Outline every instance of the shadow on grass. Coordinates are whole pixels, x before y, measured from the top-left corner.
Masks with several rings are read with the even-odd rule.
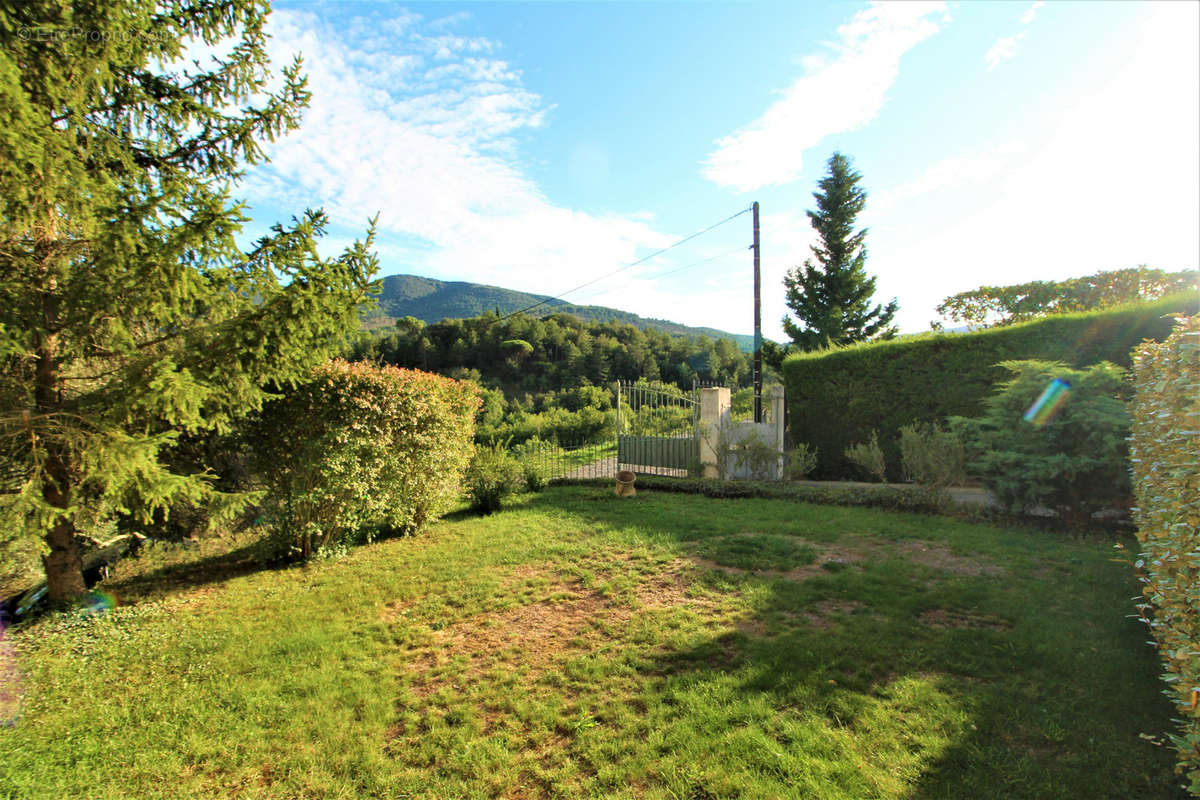
[[[751,727],[767,740],[743,767],[763,774],[787,768],[769,755],[783,753],[817,734],[823,752],[791,776],[817,775],[830,796],[859,797],[951,798],[976,797],[1087,799],[1150,798],[1181,800],[1187,796],[1172,770],[1172,754],[1139,738],[1142,732],[1166,730],[1170,711],[1156,689],[1154,657],[1148,648],[1137,649],[1143,634],[1132,624],[1120,630],[1121,643],[1140,663],[1122,687],[1088,679],[1072,680],[1040,656],[1041,643],[1021,641],[1012,631],[933,627],[902,615],[891,616],[863,606],[798,625],[784,619],[805,613],[794,587],[785,587],[736,631],[713,636],[688,649],[656,656],[644,669],[685,707],[712,704],[700,720],[680,714],[667,738],[710,740],[714,783],[695,787],[725,797],[719,785],[730,778],[722,764],[722,745]],[[1118,699],[1092,696],[1112,688],[1120,694]]]
[[[705,589],[753,598],[751,616],[684,648],[650,656],[638,667],[684,710],[665,719],[667,741],[697,742],[711,766],[689,791],[698,796],[738,796],[726,748],[749,730],[767,743],[746,748],[739,769],[837,789],[812,796],[936,798],[1153,798],[1181,800],[1187,796],[1173,772],[1174,754],[1143,739],[1172,730],[1170,704],[1161,696],[1157,660],[1143,625],[1129,617],[1132,576],[1095,553],[1105,545],[1075,540],[1060,550],[1042,550],[1038,537],[978,528],[963,537],[1005,537],[1003,572],[971,575],[906,561],[902,551],[803,580],[712,570],[697,577]],[[599,492],[539,496],[533,505],[577,512],[587,520],[652,536],[692,560],[713,537],[745,536],[760,530],[805,536],[809,526],[835,543],[839,522],[854,530],[873,523],[858,510],[801,507],[786,503],[641,494],[630,501]],[[816,741],[819,753],[798,767],[798,743]],[[1016,565],[1039,559],[1040,570],[1021,569]],[[918,527],[934,518],[910,517]],[[793,796],[806,796],[798,782]]]
[[[118,593],[123,602],[153,599],[197,589],[209,585],[222,583],[235,578],[260,572],[283,570],[295,565],[280,561],[264,560],[262,546],[256,541],[232,550],[179,563],[170,564],[142,573],[115,579],[102,585],[104,590]]]

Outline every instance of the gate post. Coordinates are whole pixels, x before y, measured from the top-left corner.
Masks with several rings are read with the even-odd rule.
[[[702,478],[722,478],[720,466],[724,459],[719,451],[723,444],[722,435],[728,428],[730,421],[730,389],[726,387],[714,387],[700,389],[700,412],[699,431]]]
[[[775,468],[775,481],[784,479],[785,416],[785,409],[784,390],[783,386],[776,384],[770,388],[771,418],[774,428],[774,444],[777,451],[780,455]]]

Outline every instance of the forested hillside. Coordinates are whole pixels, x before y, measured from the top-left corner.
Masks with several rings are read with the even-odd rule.
[[[502,388],[508,393],[539,393],[588,384],[599,385],[618,380],[664,381],[689,389],[694,380],[719,382],[735,388],[751,379],[751,356],[741,351],[731,340],[671,335],[657,330],[641,330],[630,324],[586,322],[573,315],[559,312],[541,319],[519,314],[506,319],[489,312],[469,319],[447,319],[431,324],[409,316],[398,321],[392,329],[365,333],[351,346],[350,357],[427,370],[458,377],[471,377],[489,387]]]
[[[632,325],[643,330],[655,330],[670,334],[733,339],[742,350],[749,351],[753,349],[753,336],[704,327],[691,327],[662,319],[646,318],[626,311],[600,306],[570,304],[559,299],[486,285],[459,281],[449,282],[408,274],[384,277],[376,307],[366,313],[364,321],[369,328],[389,327],[397,319],[410,316],[428,323],[435,323],[445,319],[476,317],[487,312],[510,314],[540,303],[545,303],[530,311],[531,316],[540,317],[553,313],[569,313],[587,322],[613,322]]]

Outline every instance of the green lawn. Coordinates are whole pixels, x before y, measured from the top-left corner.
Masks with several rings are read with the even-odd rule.
[[[22,715],[12,728],[0,728],[0,798],[646,797],[651,798],[1179,798],[1171,752],[1138,737],[1170,730],[1169,708],[1159,693],[1156,658],[1143,625],[1128,618],[1137,588],[1109,541],[1080,540],[939,518],[764,500],[725,500],[652,492],[616,499],[607,487],[556,487],[486,519],[457,514],[417,538],[376,543],[340,560],[281,570],[256,570],[247,551],[148,557],[108,584],[123,604],[99,620],[62,615],[13,634],[27,689]]]

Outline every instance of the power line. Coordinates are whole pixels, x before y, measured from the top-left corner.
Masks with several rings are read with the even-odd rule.
[[[673,274],[701,265],[737,254],[743,253],[747,248],[740,246],[729,251],[703,259],[667,271],[659,274],[646,277],[644,280],[651,281],[655,281]]]
[[[648,280],[656,280],[691,268],[736,254],[743,253],[747,248],[742,245],[729,251],[707,258],[649,277]]]
[[[631,263],[554,296],[549,297],[531,305],[500,317],[497,322],[502,321],[531,310],[554,300],[562,300],[564,296],[639,265],[727,223],[736,218],[751,211],[753,207],[748,207],[722,220],[677,241],[672,244]]]

